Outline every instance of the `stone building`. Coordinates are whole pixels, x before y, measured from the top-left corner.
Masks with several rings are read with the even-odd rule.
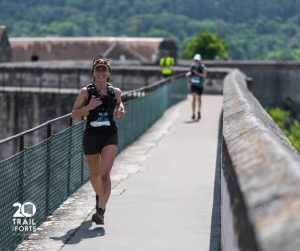
[[[160,57],[160,50],[161,44],[165,41],[164,38],[145,38],[123,37],[46,37],[44,38],[11,38],[10,41],[13,52],[13,61],[25,61],[48,60],[90,60],[100,55],[108,58],[122,61],[126,61],[128,59],[133,60],[137,60],[143,63],[155,63],[153,59]],[[174,46],[172,48],[173,51]]]
[[[0,26],[0,62],[6,62],[11,61],[12,56],[12,52],[10,44],[8,38],[5,26]]]

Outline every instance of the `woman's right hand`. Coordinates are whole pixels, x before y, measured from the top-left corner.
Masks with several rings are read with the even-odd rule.
[[[87,104],[88,110],[92,110],[101,105],[102,103],[101,99],[99,98],[101,97],[94,97],[94,98],[92,97],[88,105]]]

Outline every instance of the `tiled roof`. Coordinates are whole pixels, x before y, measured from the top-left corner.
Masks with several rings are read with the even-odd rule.
[[[10,42],[14,53],[14,61],[28,61],[33,54],[37,54],[41,60],[84,59],[91,59],[108,51],[110,56],[117,57],[121,54],[124,54],[127,58],[151,60],[152,53],[159,53],[159,45],[163,40],[163,38],[138,38],[130,37],[132,38],[124,37],[47,37],[45,38],[10,38]],[[112,51],[108,50],[112,47]]]

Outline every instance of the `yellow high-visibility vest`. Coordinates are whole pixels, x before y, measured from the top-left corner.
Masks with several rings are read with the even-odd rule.
[[[174,64],[174,58],[167,56],[169,57],[164,57],[160,59],[160,66],[162,67],[161,71],[163,75],[171,75],[172,73],[171,65],[172,67]]]

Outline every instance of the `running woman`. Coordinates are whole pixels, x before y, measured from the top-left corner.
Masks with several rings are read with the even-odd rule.
[[[114,119],[114,115],[118,118],[124,116],[125,112],[124,106],[121,100],[121,90],[112,86],[109,82],[109,78],[111,73],[111,69],[109,60],[104,58],[98,58],[93,60],[92,69],[93,83],[86,86],[81,89],[73,107],[72,118],[77,119],[87,115],[86,127],[84,132],[83,141],[83,149],[89,167],[90,181],[96,195],[96,212],[92,217],[92,221],[98,224],[104,224],[104,212],[111,193],[111,183],[110,174],[117,151],[118,143],[118,130]]]

